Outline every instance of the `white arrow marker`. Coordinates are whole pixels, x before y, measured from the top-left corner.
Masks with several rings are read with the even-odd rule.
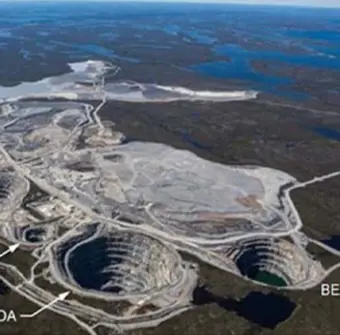
[[[1,258],[10,253],[14,253],[20,245],[18,244],[13,245],[9,246],[7,250],[4,252],[0,254],[0,258]]]
[[[20,317],[23,318],[32,318],[36,316],[43,311],[49,308],[54,304],[59,301],[62,301],[66,299],[66,297],[71,293],[69,292],[65,292],[60,294],[59,293],[58,297],[46,305],[39,309],[35,312],[31,314],[21,314]]]

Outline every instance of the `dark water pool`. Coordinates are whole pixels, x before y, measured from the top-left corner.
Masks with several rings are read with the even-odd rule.
[[[233,311],[250,322],[258,325],[264,328],[275,329],[277,325],[286,320],[291,316],[296,307],[295,303],[291,301],[286,297],[280,294],[272,293],[267,294],[260,292],[250,292],[248,295],[241,299],[225,298],[214,294],[210,292],[203,286],[195,289],[194,294],[193,303],[196,305],[200,305],[212,303],[216,303],[221,307],[229,311]]]
[[[45,229],[39,228],[32,228],[27,231],[25,237],[28,242],[35,243],[40,242],[43,240],[43,236],[45,233]]]
[[[340,235],[337,235],[333,236],[326,240],[323,240],[322,242],[335,249],[340,250]]]
[[[288,286],[284,279],[273,273],[264,270],[258,265],[268,261],[268,256],[264,253],[270,251],[264,245],[260,248],[254,245],[250,247],[241,254],[236,263],[242,275],[258,282],[267,284],[272,286],[279,287]]]
[[[337,129],[326,127],[312,127],[311,130],[317,134],[328,139],[339,141],[340,141],[340,131],[337,130]]]
[[[278,294],[272,293],[266,294],[259,292],[251,292],[244,298],[238,303],[237,313],[241,316],[252,322],[257,324],[263,327],[273,329],[280,323],[284,321],[290,317],[296,306],[295,303],[291,302],[288,298]]]

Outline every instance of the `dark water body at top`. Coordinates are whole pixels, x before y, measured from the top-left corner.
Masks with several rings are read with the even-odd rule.
[[[203,63],[191,66],[191,69],[199,73],[217,78],[230,79],[235,79],[241,82],[247,82],[249,87],[255,90],[257,90],[275,94],[286,97],[292,98],[296,100],[304,100],[310,98],[309,94],[305,93],[290,91],[287,89],[276,88],[282,85],[287,86],[295,83],[291,79],[287,77],[273,76],[264,74],[253,70],[248,62],[244,62],[240,59],[236,58],[230,62],[219,61],[213,62]]]
[[[229,61],[214,61],[193,65],[191,69],[210,76],[227,79],[228,78],[249,82],[253,88],[271,93],[275,93],[284,96],[288,96],[297,100],[306,99],[310,97],[307,93],[302,93],[290,91],[281,87],[294,84],[294,80],[287,75],[271,75],[257,70],[252,66],[252,62],[257,61],[281,64],[331,70],[340,70],[340,48],[333,49],[324,47],[322,48],[314,46],[312,50],[305,41],[305,48],[311,51],[304,54],[291,54],[286,52],[273,50],[251,50],[234,43],[214,46],[212,50],[218,56],[223,56],[228,57]],[[333,41],[332,32],[330,32],[330,41]],[[322,34],[327,42],[327,34]],[[270,31],[267,35],[271,35]]]
[[[204,287],[197,287],[194,292],[194,296],[193,303],[196,305],[202,305],[212,303],[216,303],[221,307],[229,311],[233,311],[250,322],[254,323],[264,328],[275,329],[277,325],[286,320],[291,316],[297,305],[291,301],[286,297],[282,295],[273,293],[266,294],[259,292],[251,292],[245,297],[238,300],[231,298],[225,298],[214,294],[210,292]]]
[[[220,56],[226,55],[232,58],[232,62],[236,61],[244,66],[249,66],[249,62],[252,60],[273,61],[277,62],[277,61],[294,65],[306,66],[311,67],[330,69],[340,69],[340,58],[335,57],[316,54],[292,54],[286,53],[282,51],[270,50],[248,50],[245,48],[238,45],[233,44],[224,45],[215,47],[214,50],[215,53]]]
[[[327,30],[328,29],[322,30],[309,30],[295,29],[293,30],[289,30],[286,34],[292,37],[303,38],[317,40],[329,41],[338,43],[340,40],[340,33],[339,31]]]

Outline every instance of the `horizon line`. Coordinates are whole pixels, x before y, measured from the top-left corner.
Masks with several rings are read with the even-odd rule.
[[[92,3],[144,3],[164,4],[163,3],[178,5],[183,4],[191,4],[214,5],[223,5],[244,6],[257,7],[261,6],[266,7],[282,7],[299,8],[328,9],[340,9],[340,5],[331,4],[327,4],[319,5],[321,4],[293,3],[253,3],[246,0],[241,2],[229,1],[231,2],[226,2],[219,0],[213,0],[209,1],[203,0],[141,0],[14,0],[0,0],[0,3],[9,3],[14,5],[17,3],[56,3],[60,2],[67,3],[77,2]]]

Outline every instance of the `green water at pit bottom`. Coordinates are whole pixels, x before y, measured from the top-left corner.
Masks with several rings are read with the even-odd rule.
[[[287,284],[284,279],[283,279],[277,275],[266,271],[258,271],[254,277],[252,279],[259,282],[274,286],[281,287],[287,286]]]

